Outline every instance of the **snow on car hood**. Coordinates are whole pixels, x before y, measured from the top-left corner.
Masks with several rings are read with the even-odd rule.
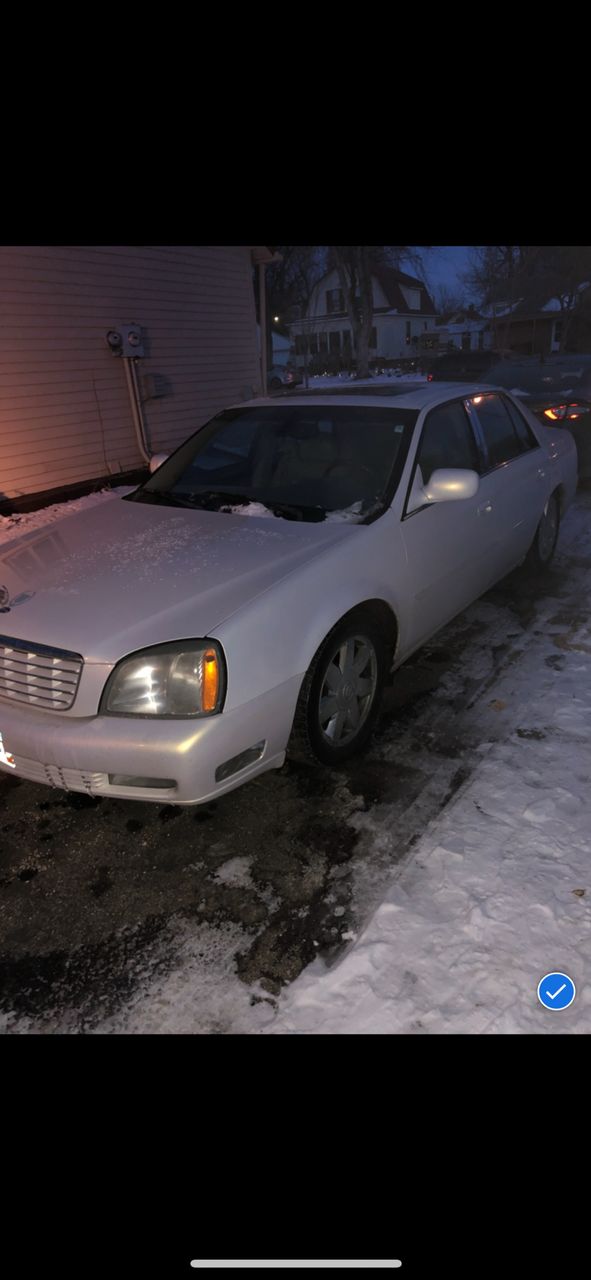
[[[81,653],[87,661],[112,662],[134,649],[170,640],[209,634],[230,614],[294,570],[345,537],[355,536],[354,527],[346,523],[310,523],[174,508],[117,499],[23,535],[2,547],[0,558],[0,634]]]

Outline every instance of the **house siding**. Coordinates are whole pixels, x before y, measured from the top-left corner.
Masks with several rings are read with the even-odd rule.
[[[107,330],[135,322],[142,327],[145,355],[137,364],[141,387],[144,375],[159,374],[166,382],[167,395],[143,401],[143,409],[150,452],[169,451],[223,406],[260,391],[251,255],[248,247],[123,247],[59,247],[0,247],[0,501],[133,470],[145,465],[138,449],[122,358],[113,357],[106,343]]]

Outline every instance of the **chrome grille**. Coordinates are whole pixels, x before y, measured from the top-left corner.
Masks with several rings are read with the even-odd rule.
[[[45,646],[33,645],[25,641],[0,635],[0,696],[48,710],[64,711],[72,707],[76,694],[84,659],[77,654]]]

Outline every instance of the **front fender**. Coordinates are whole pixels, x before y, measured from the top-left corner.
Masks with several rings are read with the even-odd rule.
[[[404,613],[400,592],[394,588],[394,565],[404,566],[404,550],[401,539],[397,540],[398,520],[388,520],[387,528],[378,529],[386,521],[385,517],[369,526],[354,526],[349,536],[309,564],[299,568],[227,619],[211,634],[222,643],[227,660],[228,678],[226,706],[231,709],[298,675],[303,677],[323,640],[345,614],[365,601],[379,599],[390,607],[399,628],[398,648],[404,648]],[[384,554],[384,538],[389,552],[391,539],[391,575]]]

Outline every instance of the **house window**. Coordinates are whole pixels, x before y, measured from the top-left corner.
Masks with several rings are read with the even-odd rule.
[[[470,350],[470,333],[467,331],[462,334],[461,339],[461,349],[465,351]]]
[[[341,330],[342,348],[344,352],[351,352],[352,348],[351,331],[347,329],[348,330],[342,331]]]
[[[481,330],[478,335],[478,350],[481,351],[484,349],[484,332],[485,331]]]
[[[343,291],[339,288],[326,291],[326,309],[328,315],[339,314],[345,311],[344,304]]]
[[[405,325],[405,343],[410,345],[411,337],[411,322],[406,320]]]
[[[328,341],[326,332],[320,332],[318,336],[319,346],[319,354],[326,354],[328,350]]]
[[[377,349],[377,330],[375,326],[372,326],[371,331],[369,342],[369,347],[374,350]]]
[[[339,331],[331,331],[329,335],[329,348],[331,353],[340,353],[340,335]]]
[[[301,334],[296,334],[295,339],[296,355],[304,355],[306,351],[306,345],[305,336]]]
[[[309,335],[309,349],[311,354],[315,355],[318,351],[318,336],[315,332]]]

